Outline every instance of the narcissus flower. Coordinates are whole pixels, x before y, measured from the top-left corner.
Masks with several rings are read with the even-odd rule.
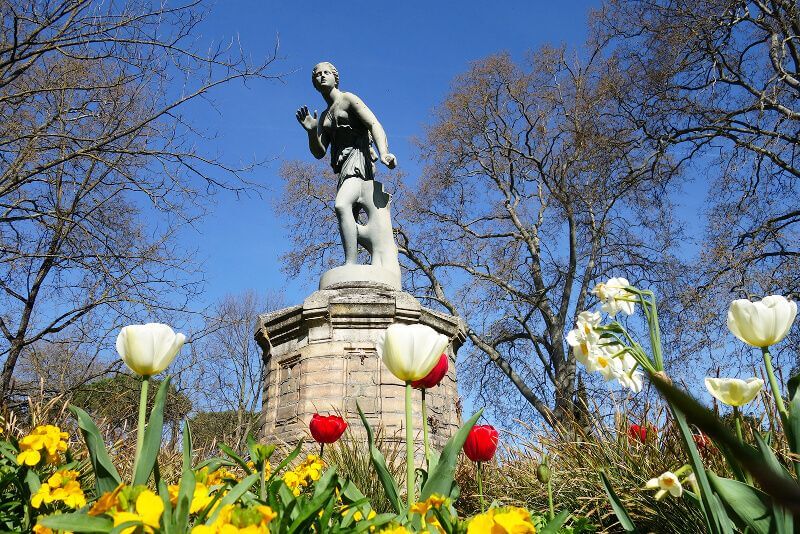
[[[180,350],[186,339],[182,333],[176,333],[167,325],[159,323],[149,323],[142,325],[130,325],[123,328],[117,336],[116,349],[125,364],[136,373],[142,376],[151,376],[162,372],[173,360]]]
[[[705,377],[705,385],[710,394],[723,403],[731,406],[740,407],[752,401],[758,394],[765,384],[761,379],[754,377],[744,380],[733,378],[721,378]]]
[[[606,282],[597,284],[591,292],[599,297],[602,303],[601,307],[603,311],[607,313],[611,316],[615,316],[619,311],[623,311],[625,314],[630,315],[634,312],[635,304],[633,300],[634,296],[625,289],[631,285],[626,278],[617,277],[611,278]]]
[[[342,436],[348,425],[343,418],[335,415],[325,416],[318,414],[314,414],[309,425],[310,431],[315,441],[319,443],[330,444],[336,442]]]
[[[683,488],[676,474],[668,471],[660,475],[659,477],[650,479],[645,486],[646,489],[656,489],[658,490],[655,495],[656,500],[662,500],[667,493],[675,497],[681,497],[683,490]]]
[[[762,348],[779,343],[788,333],[797,314],[797,304],[779,295],[770,295],[757,302],[752,302],[746,299],[739,299],[732,302],[727,315],[727,325],[731,332],[742,341],[752,346]]]
[[[475,425],[470,431],[464,444],[464,452],[471,461],[476,462],[486,462],[491,460],[495,454],[499,440],[499,435],[496,429],[490,425]]]
[[[428,326],[419,324],[409,325],[396,323],[389,326],[376,343],[376,350],[386,366],[393,375],[402,381],[409,382],[422,379],[433,369],[449,342],[447,337],[438,333]]]
[[[412,381],[412,387],[418,389],[429,389],[438,385],[447,373],[449,368],[448,359],[447,355],[443,353],[440,357],[438,362],[428,374],[423,379]]]

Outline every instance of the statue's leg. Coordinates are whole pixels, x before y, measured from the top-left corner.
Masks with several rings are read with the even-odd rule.
[[[362,180],[357,177],[351,177],[344,180],[339,188],[335,201],[335,209],[339,225],[340,232],[345,255],[345,264],[357,264],[357,230],[356,221],[353,212],[354,203],[358,200],[361,192],[361,186]]]

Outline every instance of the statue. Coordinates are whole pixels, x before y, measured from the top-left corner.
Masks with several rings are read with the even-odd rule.
[[[378,159],[391,170],[398,165],[395,156],[388,151],[388,142],[384,129],[372,112],[357,95],[339,90],[339,72],[331,63],[323,62],[316,65],[312,71],[312,84],[322,94],[327,106],[318,119],[316,110],[312,115],[306,105],[296,111],[296,119],[307,132],[309,151],[318,159],[323,159],[330,145],[331,166],[339,178],[335,206],[345,258],[345,264],[324,274],[320,283],[321,290],[335,283],[354,281],[373,281],[385,283],[400,289],[400,271],[389,211],[390,196],[384,192],[382,184],[374,180],[375,162]],[[364,246],[371,255],[371,266],[357,264],[358,244]],[[359,224],[357,218],[362,209],[367,215],[367,224]],[[373,148],[373,141],[380,154],[379,159]]]

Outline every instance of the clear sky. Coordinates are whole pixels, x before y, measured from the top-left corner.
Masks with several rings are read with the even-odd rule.
[[[588,10],[598,7],[599,1],[577,0],[553,1],[453,2],[369,2],[358,0],[343,3],[231,0],[215,4],[201,31],[203,40],[220,40],[238,36],[244,49],[255,58],[270,54],[278,41],[279,47],[273,73],[284,73],[282,81],[251,84],[250,88],[236,83],[214,94],[216,109],[195,112],[194,122],[217,136],[210,149],[228,160],[267,159],[271,162],[252,177],[272,186],[278,195],[280,163],[288,159],[314,160],[307,150],[306,136],[293,115],[301,104],[321,111],[326,106],[310,81],[310,69],[319,61],[332,61],[340,72],[341,88],[358,94],[375,113],[388,133],[390,148],[411,180],[420,172],[410,138],[420,135],[431,120],[432,110],[445,98],[453,78],[467,69],[470,62],[504,50],[520,61],[526,52],[546,44],[578,46],[586,39]],[[220,194],[210,216],[185,238],[196,245],[206,274],[207,303],[229,293],[285,288],[287,304],[300,303],[316,286],[316,279],[287,281],[279,269],[278,257],[285,249],[285,232],[269,198],[236,199],[232,194]]]

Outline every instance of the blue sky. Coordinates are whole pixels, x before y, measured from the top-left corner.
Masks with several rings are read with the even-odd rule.
[[[271,161],[252,177],[279,190],[279,164],[288,159],[313,160],[307,149],[305,134],[294,118],[295,109],[304,104],[321,111],[325,104],[310,83],[310,69],[322,60],[333,62],[339,70],[342,90],[355,92],[372,108],[387,131],[391,148],[410,180],[420,173],[411,139],[422,133],[436,106],[445,98],[453,78],[467,69],[470,62],[504,50],[520,61],[526,52],[546,44],[578,46],[586,39],[588,11],[599,6],[599,1],[518,1],[489,4],[485,2],[403,2],[389,3],[354,1],[343,4],[315,2],[266,2],[238,0],[215,4],[201,30],[203,40],[217,41],[238,37],[244,49],[256,59],[271,53],[278,41],[279,49],[273,72],[284,74],[282,81],[242,85],[234,84],[212,95],[217,109],[193,110],[195,124],[217,137],[207,148],[230,161],[266,159]],[[285,249],[285,232],[269,198],[236,199],[232,194],[219,194],[208,218],[184,237],[198,248],[198,260],[204,263],[207,303],[228,293],[285,288],[287,305],[301,302],[316,285],[316,280],[285,280],[277,258]]]

